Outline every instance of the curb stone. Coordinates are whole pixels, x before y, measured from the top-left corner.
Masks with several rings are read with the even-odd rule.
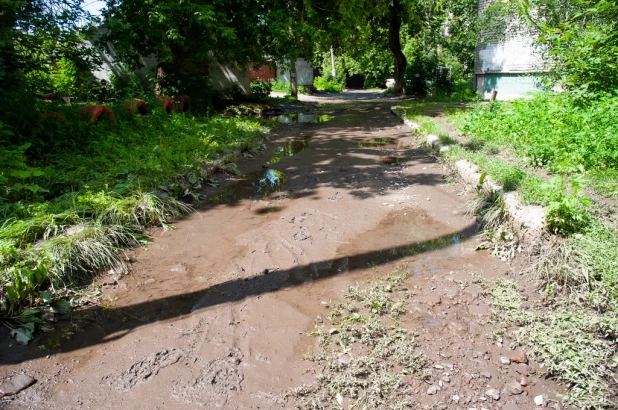
[[[391,113],[401,120],[402,120],[404,124],[411,128],[412,128],[413,133],[414,132],[419,129],[420,129],[420,125],[404,117],[400,111],[394,106],[392,106],[391,109]]]
[[[489,191],[502,193],[504,200],[504,205],[511,218],[513,228],[518,232],[524,234],[522,239],[529,241],[536,239],[542,234],[546,225],[545,214],[543,207],[535,205],[523,205],[517,192],[505,192],[502,186],[493,181],[490,177],[486,175],[483,181],[482,188]],[[454,164],[462,180],[468,185],[478,186],[483,174],[477,165],[467,160],[460,160]],[[438,136],[431,134],[426,137],[426,144],[434,149],[444,152],[450,150],[449,146],[443,144],[440,140]],[[414,131],[420,129],[420,125],[408,119],[404,118],[402,113],[395,107],[391,107],[391,113],[399,118]]]

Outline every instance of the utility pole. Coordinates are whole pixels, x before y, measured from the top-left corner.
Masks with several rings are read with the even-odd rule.
[[[333,79],[334,81],[336,78],[336,74],[335,61],[333,48],[332,45],[330,49],[331,59],[332,71],[331,71]]]

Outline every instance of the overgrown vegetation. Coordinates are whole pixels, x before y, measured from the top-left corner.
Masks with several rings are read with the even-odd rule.
[[[323,91],[329,92],[338,93],[342,92],[344,87],[339,83],[335,81],[330,80],[326,77],[316,77],[314,80],[314,85],[318,90]]]
[[[42,103],[43,108],[60,116],[45,116],[28,137],[4,131],[0,154],[0,316],[13,325],[27,322],[35,316],[28,307],[41,306],[38,317],[71,289],[87,284],[92,275],[112,269],[120,273],[126,269],[120,250],[147,242],[146,229],[153,226],[166,226],[173,218],[189,212],[191,207],[178,200],[196,198],[207,179],[206,165],[237,150],[250,150],[256,147],[261,136],[266,130],[261,120],[216,117],[200,118],[185,114],[167,113],[156,100],[151,100],[148,114],[143,116],[129,109],[124,101],[113,106],[117,114],[115,123],[105,119],[92,124],[80,120],[81,107]],[[15,145],[19,140],[27,137],[31,142]]]
[[[318,366],[316,383],[299,387],[290,393],[301,408],[316,409],[350,407],[370,409],[376,408],[403,409],[413,405],[402,393],[405,386],[402,382],[403,377],[415,375],[425,367],[426,361],[423,355],[416,351],[414,335],[398,324],[398,317],[406,312],[406,295],[402,288],[405,277],[403,265],[389,275],[366,286],[355,285],[348,288],[343,301],[331,302],[330,310],[325,318],[317,317],[314,330],[311,334],[319,339],[319,350],[308,357]]]
[[[286,93],[290,94],[291,86],[290,82],[284,81],[277,79],[273,79],[270,83],[272,87],[272,91]],[[298,93],[305,94],[311,94],[311,89],[303,85],[299,85],[297,88]]]
[[[462,132],[471,138],[470,143],[482,146],[486,150],[503,150],[508,147],[513,154],[525,160],[530,166],[543,168],[552,173],[581,173],[596,180],[606,179],[606,184],[601,186],[604,194],[612,196],[618,194],[618,179],[611,184],[610,178],[604,178],[605,174],[614,176],[618,168],[618,127],[614,120],[618,112],[618,97],[602,97],[593,104],[583,106],[567,94],[540,93],[529,99],[518,100],[511,103],[496,102],[489,104],[480,104],[471,112],[465,115],[458,116],[457,121]]]
[[[434,133],[451,144],[451,150],[444,155],[448,161],[467,159],[478,165],[484,173],[503,186],[505,191],[517,191],[523,202],[542,205],[545,209],[548,233],[525,249],[510,226],[501,193],[480,191],[471,202],[472,210],[484,228],[485,241],[482,245],[504,259],[510,259],[524,251],[531,260],[528,270],[539,279],[543,296],[549,310],[524,306],[514,283],[500,282],[494,290],[494,304],[498,308],[496,319],[510,326],[520,326],[513,336],[538,354],[538,358],[549,370],[551,375],[569,386],[568,401],[579,408],[611,408],[616,396],[611,379],[618,362],[616,355],[618,296],[616,292],[618,273],[615,255],[618,250],[618,233],[612,209],[586,197],[583,189],[597,189],[589,177],[614,173],[613,155],[616,132],[608,117],[593,105],[581,106],[568,96],[543,93],[531,99],[505,103],[478,104],[472,110],[426,103],[410,103],[402,107],[407,116],[421,125],[420,134]],[[445,116],[454,121],[464,135],[458,145],[444,129]],[[598,100],[605,111],[611,113],[614,107],[609,107],[613,98]]]

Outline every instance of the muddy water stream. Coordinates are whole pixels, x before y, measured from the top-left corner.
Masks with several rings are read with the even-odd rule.
[[[208,188],[205,208],[176,223],[174,230],[155,232],[153,243],[131,256],[131,275],[102,277],[103,303],[75,313],[70,321],[56,324],[56,332],[40,335],[33,347],[16,346],[6,334],[0,334],[1,377],[6,378],[25,372],[39,380],[36,384],[2,403],[2,408],[164,409],[249,409],[294,408],[294,402],[285,392],[316,380],[315,368],[304,356],[317,348],[316,339],[306,335],[331,302],[340,299],[349,285],[365,283],[399,268],[407,274],[408,306],[401,325],[411,330],[428,363],[425,376],[408,380],[407,397],[422,406],[439,405],[445,408],[532,409],[534,394],[555,395],[563,390],[552,382],[531,375],[522,391],[511,395],[507,386],[536,369],[502,365],[499,356],[508,355],[509,340],[496,339],[488,299],[473,273],[489,280],[505,276],[509,266],[479,250],[474,220],[465,216],[466,204],[462,186],[446,182],[448,174],[424,149],[410,147],[411,135],[389,112],[390,102],[375,101],[339,103],[337,115],[326,122],[300,122],[293,126],[281,126],[271,140],[274,145],[260,156],[239,162],[244,177],[224,176],[222,188]],[[488,388],[505,389],[497,401],[484,395]],[[440,388],[427,394],[432,385]]]

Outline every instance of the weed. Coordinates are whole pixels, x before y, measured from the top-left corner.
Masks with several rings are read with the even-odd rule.
[[[314,80],[314,86],[319,90],[329,92],[338,93],[342,92],[344,87],[339,83],[335,81],[330,81],[323,77],[316,77]]]
[[[553,189],[548,190],[549,197],[547,202],[546,215],[548,229],[555,234],[567,235],[582,231],[590,224],[590,218],[585,209],[590,205],[590,199],[580,196],[580,185],[577,178],[570,178],[570,192],[568,193],[567,177],[564,175],[561,177],[553,178],[549,183]]]
[[[312,335],[318,337],[319,351],[310,356],[319,368],[315,384],[302,386],[289,393],[301,408],[317,409],[341,407],[405,409],[413,404],[401,394],[405,386],[402,379],[419,373],[426,365],[425,357],[415,351],[416,343],[413,335],[398,325],[394,318],[405,311],[405,300],[396,298],[397,292],[401,290],[405,275],[398,269],[387,277],[364,287],[358,285],[350,287],[345,296],[346,302],[334,303],[327,317],[330,324],[325,326],[324,320],[318,317]]]
[[[618,317],[614,312],[610,315],[601,315],[597,312],[587,309],[573,309],[566,305],[557,305],[553,310],[542,313],[525,307],[517,285],[509,281],[498,281],[491,291],[493,302],[495,319],[507,325],[516,325],[521,327],[512,334],[518,342],[526,345],[536,354],[553,377],[566,383],[570,387],[566,399],[574,407],[589,409],[611,407],[613,394],[609,381],[616,365],[614,340],[618,337]]]
[[[598,172],[602,175],[612,175],[618,167],[618,131],[614,120],[618,107],[615,97],[603,97],[593,105],[583,107],[566,93],[557,94],[547,93],[538,93],[531,99],[519,100],[509,103],[478,104],[473,111],[467,113],[461,112],[452,116],[462,131],[476,140],[513,150],[516,155],[527,159],[528,163],[534,166],[543,167],[552,172],[563,171],[565,163],[575,172],[581,167],[586,170]],[[615,184],[601,177],[601,181],[606,180],[607,187],[600,186],[602,192],[614,193]],[[591,187],[600,187],[598,182]]]

